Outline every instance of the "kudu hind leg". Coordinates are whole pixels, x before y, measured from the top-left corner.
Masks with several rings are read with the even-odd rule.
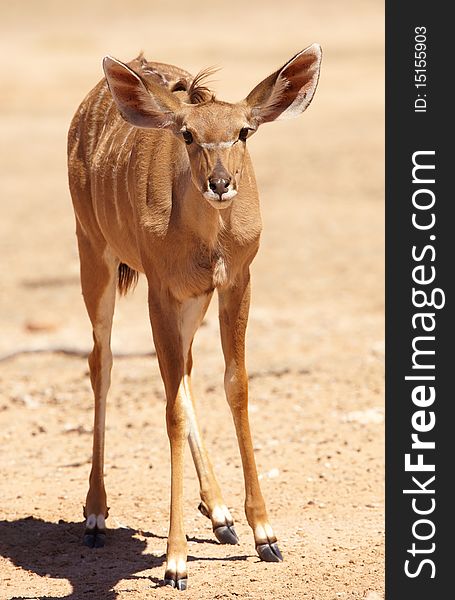
[[[195,402],[191,383],[192,355],[190,350],[187,362],[186,375],[184,379],[187,402],[187,415],[189,430],[189,444],[199,481],[201,502],[198,508],[202,514],[211,520],[214,533],[220,543],[234,545],[239,543],[238,537],[235,531],[232,517],[225,503],[208,454],[202,436],[196,415]]]
[[[249,310],[250,290],[249,277],[247,274],[243,283],[239,281],[237,286],[219,293],[220,305],[220,327],[223,351],[226,365],[225,376],[225,389],[228,402],[233,416],[243,467],[245,487],[245,511],[248,522],[253,531],[257,551],[261,559],[268,562],[281,562],[283,558],[277,544],[277,540],[269,521],[265,504],[259,483],[248,416],[248,380],[245,365],[245,336]]]
[[[92,464],[89,481],[89,485],[84,512],[86,519],[86,528],[84,538],[85,545],[92,547],[104,546],[105,539],[105,520],[108,515],[107,501],[104,483],[104,455],[106,400],[110,384],[112,361],[110,342],[116,290],[118,262],[106,247],[95,246],[89,241],[79,235],[79,249],[81,264],[81,280],[83,296],[92,325],[94,345],[89,357],[90,378],[94,395],[94,422]]]

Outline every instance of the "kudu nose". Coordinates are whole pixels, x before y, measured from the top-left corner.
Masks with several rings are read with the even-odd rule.
[[[209,180],[209,188],[221,197],[228,189],[232,178],[218,178],[210,177]]]

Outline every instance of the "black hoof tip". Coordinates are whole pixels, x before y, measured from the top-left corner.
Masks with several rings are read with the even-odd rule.
[[[99,548],[104,547],[106,540],[106,535],[107,534],[98,532],[95,537],[95,542],[94,546],[95,548]]]
[[[106,535],[104,532],[94,531],[92,532],[85,532],[83,539],[83,544],[88,547],[93,548],[99,548],[104,547],[106,539]]]
[[[260,544],[256,546],[257,553],[262,560],[266,562],[283,562],[283,557],[280,551],[276,542],[274,543]]]
[[[219,542],[223,544],[228,544],[235,545],[239,544],[239,539],[233,526],[221,526],[214,529],[214,533]]]
[[[172,587],[178,589],[179,591],[183,591],[187,589],[187,578],[174,580],[176,579],[165,578],[164,581],[164,585]]]

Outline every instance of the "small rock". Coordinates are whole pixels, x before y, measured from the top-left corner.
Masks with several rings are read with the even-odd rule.
[[[278,468],[273,468],[265,474],[269,478],[275,478],[279,477],[280,473],[280,472]]]
[[[40,402],[30,394],[21,394],[14,399],[15,402],[25,405],[26,408],[31,409],[36,409],[40,407]]]
[[[69,423],[65,423],[63,427],[63,431],[66,433],[73,433],[86,434],[91,433],[91,431],[87,429],[82,425],[77,425]]]
[[[342,416],[342,422],[356,422],[362,424],[367,424],[372,423],[379,424],[384,421],[383,409],[376,407],[369,409],[349,412]]]
[[[275,478],[279,476],[281,474],[280,473],[279,469],[275,468],[272,468],[271,470],[265,473],[263,473],[259,474],[258,479],[261,480],[265,477],[270,478]]]

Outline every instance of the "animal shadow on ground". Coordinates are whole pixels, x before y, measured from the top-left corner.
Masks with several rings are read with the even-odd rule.
[[[121,580],[147,579],[149,588],[163,586],[163,580],[140,572],[165,565],[166,555],[143,554],[147,544],[145,538],[167,539],[167,537],[144,531],[139,535],[134,529],[109,529],[105,547],[98,549],[91,549],[82,545],[83,525],[79,522],[65,522],[53,523],[30,517],[11,521],[0,521],[0,555],[10,559],[14,565],[41,576],[56,579],[67,579],[73,588],[72,594],[64,597],[65,600],[78,600],[89,598],[97,598],[104,600],[115,600],[117,593],[112,589]],[[8,600],[24,600],[28,599],[53,600],[58,598],[48,595],[42,596],[34,595],[30,588],[24,593],[18,589]],[[189,556],[187,560],[221,560],[214,558]],[[246,560],[248,556],[230,556],[222,560]],[[188,538],[198,543],[213,543],[211,539]],[[160,545],[165,546],[164,540]]]
[[[82,545],[83,525],[79,522],[65,522],[53,523],[30,517],[12,521],[0,521],[0,554],[8,558],[17,566],[41,576],[57,579],[68,579],[74,591],[64,598],[73,600],[90,597],[111,600],[115,599],[117,595],[112,588],[122,579],[146,578],[143,574],[135,577],[136,573],[164,564],[165,556],[157,556],[143,553],[146,547],[146,541],[138,537],[136,531],[131,529],[109,529],[105,547],[97,550],[90,549]],[[33,597],[16,590],[20,594],[10,599],[15,600]],[[42,599],[51,600],[52,596],[45,595]],[[150,533],[143,533],[147,536],[160,538]],[[149,578],[151,582],[159,583],[158,579]]]

